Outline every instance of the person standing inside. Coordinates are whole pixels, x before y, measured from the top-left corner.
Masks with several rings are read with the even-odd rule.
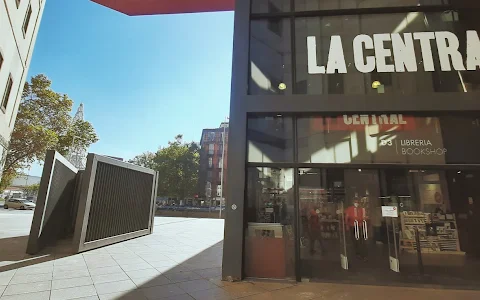
[[[368,237],[368,233],[363,228],[367,228],[368,231],[368,223],[366,227],[363,222],[367,222],[368,219],[365,208],[360,206],[360,202],[358,198],[359,197],[355,197],[352,206],[348,207],[345,211],[345,222],[347,225],[347,229],[350,233],[355,253],[358,259],[366,261],[368,260],[367,256],[368,256],[366,245],[366,238]]]

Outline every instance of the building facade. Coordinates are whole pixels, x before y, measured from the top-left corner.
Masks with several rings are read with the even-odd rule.
[[[220,206],[220,202],[225,196],[225,192],[227,185],[227,176],[228,138],[228,122],[222,122],[219,128],[209,129],[205,129],[202,131],[202,135],[200,143],[200,156],[199,179],[198,187],[199,193],[198,197],[207,203],[205,205]],[[222,200],[222,206],[225,204]]]
[[[228,173],[227,204],[222,277],[226,280],[240,280],[246,277],[384,284],[438,284],[444,286],[477,287],[480,279],[480,91],[479,1],[445,0],[252,0],[236,2]]]
[[[32,56],[34,46],[46,0],[5,0],[0,2],[0,95],[1,99],[0,114],[0,152],[1,162],[0,164],[3,169],[11,134],[12,133],[24,85]]]

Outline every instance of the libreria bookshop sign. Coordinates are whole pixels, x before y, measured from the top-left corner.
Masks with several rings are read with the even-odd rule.
[[[363,73],[369,73],[374,71],[386,73],[407,72],[415,72],[420,71],[433,72],[437,70],[434,61],[434,54],[432,50],[432,43],[436,44],[438,60],[440,64],[441,71],[454,71],[476,70],[480,65],[480,41],[477,31],[471,30],[466,32],[467,43],[466,48],[466,57],[459,51],[460,45],[459,39],[454,33],[446,31],[406,33],[402,34],[396,33],[375,34],[371,36],[363,34],[356,36],[352,41],[347,41],[353,44],[354,63],[357,70]],[[308,74],[324,74],[347,73],[347,66],[343,44],[345,43],[339,35],[333,35],[330,40],[330,45],[327,62],[321,62],[317,61],[317,45],[315,36],[307,36],[308,68]],[[421,51],[421,60],[423,67],[417,59],[416,46],[417,43],[417,51]],[[365,56],[365,50],[373,50],[375,55]],[[387,48],[387,42],[392,45]]]

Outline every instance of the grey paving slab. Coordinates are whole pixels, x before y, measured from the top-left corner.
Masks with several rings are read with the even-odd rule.
[[[24,294],[5,296],[0,297],[0,300],[49,300],[50,298],[50,291],[42,291],[44,292],[39,292]]]
[[[197,291],[212,289],[217,287],[216,285],[205,279],[202,279],[198,280],[189,281],[178,283],[176,285],[186,292],[189,293]]]
[[[17,270],[16,274],[20,275],[24,275],[41,274],[52,273],[53,271],[53,266],[46,266],[48,267],[29,268],[21,268]]]
[[[5,271],[0,273],[0,285],[8,285],[15,274],[17,270],[11,270],[9,271]]]
[[[136,289],[136,285],[130,280],[122,280],[124,281],[120,281],[105,283],[95,284],[95,290],[96,288],[98,294],[100,295],[113,293],[120,292],[135,290]]]
[[[52,273],[47,273],[45,274],[35,274],[29,275],[17,274],[11,279],[10,284],[34,283],[36,282],[51,281],[52,279]]]
[[[89,272],[92,276],[96,275],[100,275],[116,273],[122,273],[124,272],[122,268],[119,266],[114,266],[110,267],[94,268],[88,268]]]
[[[179,272],[170,272],[164,273],[165,276],[172,281],[172,282],[177,283],[181,282],[194,280],[201,279],[201,276],[193,272],[188,271],[186,272],[181,271]]]
[[[181,289],[177,286],[173,284],[168,284],[170,285],[165,285],[146,288],[141,289],[141,290],[147,299],[160,299],[162,298],[175,296],[185,294],[187,293]]]
[[[99,300],[99,297],[97,296],[90,296],[88,297],[76,298],[73,300]]]
[[[126,292],[111,293],[111,294],[100,295],[99,298],[101,300],[145,300],[147,299],[141,291],[137,290],[136,291]]]
[[[7,286],[5,285],[0,285],[0,297],[2,295]]]
[[[149,269],[138,270],[132,271],[126,271],[126,274],[131,278],[140,278],[149,277],[154,278],[162,273],[159,272],[159,271],[153,268],[151,268]]]
[[[194,300],[194,298],[188,294],[181,294],[183,295],[178,295],[169,297],[161,298],[161,300]]]
[[[51,292],[51,296],[50,300],[67,300],[81,298],[96,296],[97,296],[97,293],[94,286],[92,285],[87,285],[89,286],[84,286],[68,288],[64,289],[52,290]]]
[[[125,271],[134,271],[138,270],[149,269],[153,267],[149,264],[145,262],[141,263],[133,264],[120,265],[121,268]]]
[[[90,276],[88,269],[81,269],[83,270],[64,271],[53,272],[53,279],[66,279],[70,278],[83,277]]]
[[[138,288],[143,288],[156,286],[163,285],[167,285],[172,283],[169,279],[162,275],[158,275],[153,278],[149,277],[137,278],[132,278],[131,280],[135,283]]]
[[[81,286],[92,285],[93,283],[92,278],[89,276],[85,277],[82,277],[66,279],[57,279],[52,281],[52,290],[69,288]]]
[[[127,274],[122,271],[123,272],[107,274],[99,275],[93,275],[91,276],[94,283],[95,284],[105,283],[112,282],[128,280],[130,279],[127,275]]]
[[[48,282],[29,283],[21,284],[12,284],[8,285],[3,294],[3,296],[22,294],[38,292],[45,291],[49,291],[51,288],[51,281],[46,281]]]
[[[95,268],[108,267],[117,266],[119,265],[115,260],[111,259],[107,259],[103,261],[99,261],[87,262],[87,267],[90,268]]]
[[[198,291],[193,292],[189,293],[195,300],[229,300],[233,298],[223,289],[221,288],[213,288],[213,289]]]
[[[71,265],[66,265],[54,266],[54,272],[71,271],[81,270],[85,270],[87,269],[87,265],[85,264],[83,265],[75,265],[69,266]]]

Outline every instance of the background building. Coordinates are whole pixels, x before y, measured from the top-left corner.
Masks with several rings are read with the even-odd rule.
[[[223,176],[223,199],[225,188],[227,183],[226,178],[227,160],[228,154],[228,150],[227,146],[223,152],[224,143],[228,145],[228,122],[222,122],[219,128],[211,129],[205,129],[202,131],[202,135],[200,143],[201,148],[200,153],[200,164],[198,188],[200,192],[199,197],[206,200],[212,200],[212,205],[218,206],[222,197],[222,165],[224,169]],[[222,138],[225,131],[225,142]],[[211,190],[209,195],[208,189]]]
[[[10,138],[14,125],[19,105],[24,84],[27,75],[40,22],[46,0],[6,0],[0,2],[0,97],[1,101],[0,106],[0,169],[3,169]]]

